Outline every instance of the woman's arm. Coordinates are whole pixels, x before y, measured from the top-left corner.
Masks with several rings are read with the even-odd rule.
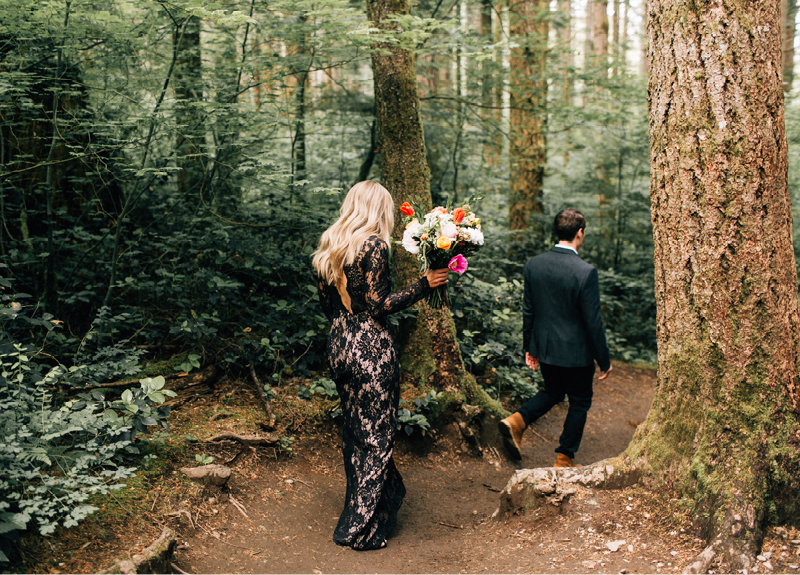
[[[318,281],[318,293],[319,299],[323,312],[330,322],[333,320],[333,303],[331,300],[327,284],[320,278]]]
[[[409,307],[423,298],[430,294],[432,288],[427,275],[403,290],[391,294],[391,283],[389,267],[389,249],[387,244],[379,238],[373,237],[364,242],[366,252],[362,263],[365,280],[367,286],[366,299],[370,309],[370,314],[377,318],[400,311]],[[441,285],[440,280],[441,273],[434,272],[431,276],[432,282]]]

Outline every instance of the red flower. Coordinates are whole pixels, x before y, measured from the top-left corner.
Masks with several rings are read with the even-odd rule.
[[[416,213],[412,207],[408,202],[404,202],[400,207],[400,211],[407,216],[412,216]]]
[[[460,224],[463,220],[465,218],[466,214],[465,210],[461,208],[457,208],[452,212],[453,218],[453,220],[455,224]]]

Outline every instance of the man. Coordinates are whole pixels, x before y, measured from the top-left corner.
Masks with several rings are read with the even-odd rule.
[[[521,460],[520,445],[524,430],[567,396],[569,400],[569,408],[559,442],[555,467],[573,467],[575,454],[579,447],[592,397],[592,385],[596,361],[601,371],[599,380],[605,379],[611,370],[610,356],[601,315],[598,276],[597,270],[577,255],[585,235],[585,217],[575,209],[564,209],[554,219],[554,231],[559,241],[553,249],[528,260],[524,274],[523,327],[523,346],[526,364],[534,371],[541,367],[545,386],[517,412],[499,422],[499,429],[504,438],[504,444],[512,456]]]

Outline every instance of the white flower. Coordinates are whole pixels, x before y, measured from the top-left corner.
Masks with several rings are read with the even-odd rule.
[[[436,227],[439,223],[442,214],[435,212],[430,212],[426,214],[424,219],[426,227]]]
[[[484,237],[482,231],[478,229],[474,228],[467,228],[463,230],[465,231],[469,237],[469,242],[475,245],[482,246],[484,243]]]
[[[419,254],[419,248],[418,241],[413,236],[417,234],[421,227],[419,223],[411,225],[404,231],[402,243],[403,247],[411,254]]]
[[[458,227],[454,223],[450,222],[443,222],[440,227],[440,231],[441,235],[445,236],[451,239],[451,240],[455,239],[458,234]]]

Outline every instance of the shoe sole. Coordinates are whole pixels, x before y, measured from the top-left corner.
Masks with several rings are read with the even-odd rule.
[[[512,432],[510,426],[505,421],[501,420],[498,424],[499,431],[503,437],[504,448],[515,458],[519,460],[522,459],[519,445],[516,442],[513,438]]]

